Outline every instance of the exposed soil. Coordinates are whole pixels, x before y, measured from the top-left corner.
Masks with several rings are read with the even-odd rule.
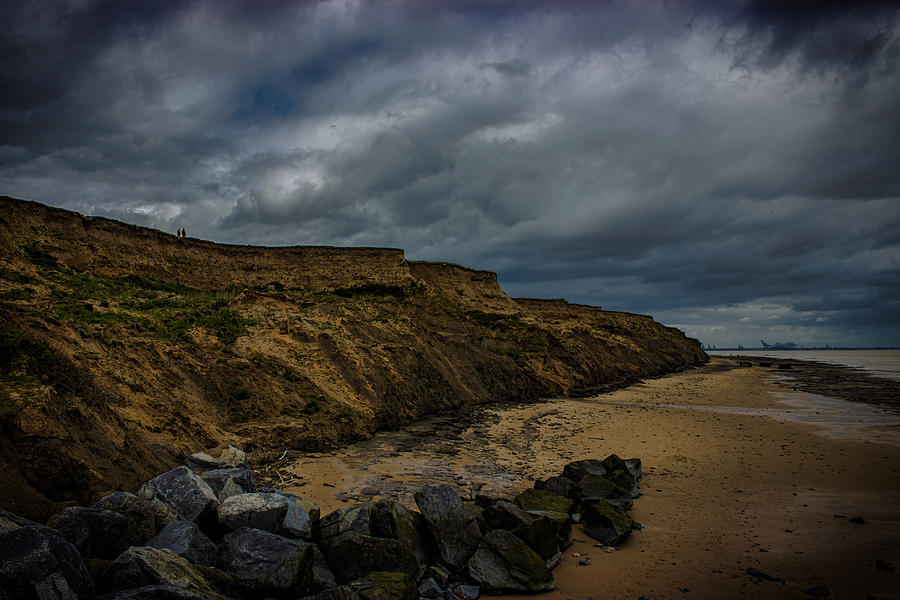
[[[237,444],[263,459],[284,451],[324,451],[446,410],[463,411],[496,401],[534,401],[542,397],[581,395],[701,364],[707,359],[697,342],[644,316],[549,300],[511,299],[498,287],[496,274],[444,263],[409,262],[398,249],[305,247],[271,248],[216,244],[7,198],[0,198],[0,473],[0,507],[41,520],[67,502],[87,503],[113,488],[133,489],[150,476],[180,463],[190,453],[220,444]]]

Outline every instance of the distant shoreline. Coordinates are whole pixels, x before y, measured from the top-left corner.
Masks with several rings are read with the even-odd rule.
[[[782,352],[805,351],[851,351],[894,350],[900,350],[900,347],[850,347],[831,346],[827,347],[806,347],[784,348],[721,348],[705,349],[706,353],[715,352]]]

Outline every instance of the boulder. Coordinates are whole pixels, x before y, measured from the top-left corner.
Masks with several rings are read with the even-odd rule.
[[[287,499],[276,494],[266,493],[246,493],[229,497],[217,507],[218,523],[230,531],[243,527],[249,527],[275,533],[280,533],[284,519],[288,509],[288,503]]]
[[[180,519],[202,523],[207,520],[215,517],[215,511],[219,503],[215,493],[206,482],[186,467],[182,466],[162,474],[151,480],[140,489],[139,495],[148,499],[156,498],[174,509]]]
[[[118,591],[98,597],[97,600],[215,600],[224,599],[224,597],[208,593],[201,593],[183,585],[163,584],[161,585],[153,585]]]
[[[288,499],[288,510],[282,525],[281,535],[289,537],[312,540],[314,536],[314,531],[320,518],[320,510],[317,505],[296,495],[273,488],[261,488],[259,492],[272,493]]]
[[[444,596],[444,592],[440,585],[432,578],[426,578],[421,581],[418,586],[418,594],[420,598],[424,598],[430,600],[441,600]]]
[[[484,518],[490,530],[499,529],[511,532],[527,544],[546,562],[558,558],[559,552],[556,529],[551,520],[543,516],[537,516],[527,513],[514,503],[501,500],[484,510]]]
[[[414,494],[415,500],[436,543],[438,552],[445,563],[454,569],[462,569],[480,542],[481,533],[475,520],[453,488],[446,484],[433,484],[425,487]]]
[[[157,500],[152,500],[124,491],[117,491],[101,499],[95,504],[95,508],[113,511],[125,517],[129,524],[134,545],[142,545],[156,534],[164,527],[178,518],[171,507]]]
[[[526,511],[531,510],[544,510],[567,513],[571,512],[574,506],[573,500],[546,490],[529,489],[515,497],[515,502]]]
[[[542,517],[549,520],[552,524],[556,533],[557,544],[560,551],[564,550],[573,543],[571,521],[570,516],[566,513],[551,511],[532,510],[526,512],[530,515],[537,517]]]
[[[636,482],[628,471],[624,470],[617,470],[610,473],[606,476],[607,479],[628,492],[630,498],[636,498],[641,495]]]
[[[257,491],[254,479],[252,473],[249,468],[243,467],[234,467],[232,468],[226,468],[210,470],[200,474],[201,478],[212,488],[218,499],[221,502],[231,495],[256,492]]]
[[[247,467],[246,453],[230,445],[228,448],[206,452],[198,452],[189,456],[186,461],[187,466],[193,469],[203,471],[241,467]]]
[[[353,531],[366,535],[371,535],[370,522],[371,503],[365,503],[360,505],[340,508],[325,516],[319,521],[315,539],[322,549],[327,553],[328,541],[346,531]]]
[[[233,578],[234,586],[241,594],[254,597],[270,596],[274,598],[290,599],[315,593],[336,585],[321,553],[315,545],[301,540],[288,539],[262,530],[242,527],[224,536],[219,553],[219,563]]]
[[[640,458],[632,458],[624,460],[628,471],[631,475],[634,480],[636,481],[642,478],[642,462]]]
[[[591,501],[601,499],[631,499],[631,491],[623,488],[606,478],[594,475],[588,474],[579,481],[579,485],[582,491],[582,504],[590,503]]]
[[[586,534],[606,545],[618,545],[630,535],[633,528],[634,522],[631,518],[617,510],[604,500],[596,500],[584,506],[581,517],[581,522]]]
[[[348,586],[336,586],[313,595],[305,597],[299,600],[359,600],[359,595]]]
[[[552,477],[545,480],[539,480],[535,481],[534,488],[536,489],[549,491],[556,494],[573,500],[577,502],[581,497],[581,492],[580,488],[576,482],[566,477],[558,476]]]
[[[351,589],[355,591],[361,600],[415,600],[418,593],[415,580],[405,573],[399,572],[372,572],[350,584]]]
[[[582,477],[588,474],[594,475],[602,477],[608,472],[601,461],[596,459],[585,459],[568,463],[564,468],[562,476],[576,482],[580,481]]]
[[[611,454],[600,462],[608,474],[618,470],[623,470],[627,471],[628,469],[627,463],[616,454]]]
[[[0,592],[4,592],[8,598],[77,598],[84,600],[94,597],[94,586],[82,558],[75,547],[54,530],[46,527],[34,525],[24,525],[0,534]],[[10,518],[10,522],[17,523]]]
[[[281,490],[276,488],[264,487],[258,489],[259,492],[270,493],[274,493],[296,501],[304,511],[308,513],[313,521],[318,521],[320,518],[320,510],[317,505],[298,496]]]
[[[4,510],[0,510],[0,534],[4,533],[26,526],[38,526],[39,524],[28,519],[19,516],[13,513]]]
[[[480,595],[480,587],[473,585],[460,584],[453,588],[453,594],[460,600],[476,600]]]
[[[195,523],[181,520],[177,520],[163,528],[156,536],[148,541],[146,545],[153,548],[169,550],[196,565],[215,566],[217,551],[215,544],[205,535],[201,531]]]
[[[397,540],[364,535],[353,531],[347,531],[331,539],[329,544],[328,563],[337,581],[341,583],[348,583],[372,572],[388,571],[406,573],[416,581],[421,571],[417,557]]]
[[[48,520],[48,526],[56,530],[67,540],[75,546],[83,558],[114,559],[133,543],[131,526],[127,519],[119,513],[102,509],[82,507],[68,507]]]
[[[199,569],[192,565],[185,559],[168,550],[149,547],[131,547],[121,554],[105,571],[100,583],[101,589],[105,592],[115,592],[137,587],[170,584],[184,587],[200,593],[215,595],[216,591]]]
[[[549,591],[555,588],[555,581],[550,571],[539,556],[517,537],[511,533],[503,530],[494,530],[484,536],[468,563],[468,570],[470,577],[488,592],[520,592],[533,593]]]
[[[490,530],[498,529],[502,529],[513,532],[518,529],[526,528],[533,518],[516,504],[506,500],[499,500],[487,508],[484,509],[482,514],[485,521]]]

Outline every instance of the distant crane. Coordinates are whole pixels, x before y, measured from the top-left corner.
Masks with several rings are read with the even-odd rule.
[[[760,340],[760,342],[762,346],[764,349],[767,349],[771,346],[764,341],[765,340]]]

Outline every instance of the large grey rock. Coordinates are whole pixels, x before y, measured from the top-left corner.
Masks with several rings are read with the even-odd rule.
[[[427,527],[422,516],[404,507],[394,500],[383,499],[378,501],[336,510],[319,521],[316,538],[323,551],[328,555],[332,542],[345,532],[353,532],[366,536],[396,540],[406,552],[415,556],[418,563],[423,566],[428,563],[430,555]]]
[[[439,600],[444,597],[444,592],[440,585],[432,578],[428,578],[421,581],[418,586],[418,594],[420,598],[424,598],[428,600]]]
[[[315,545],[301,540],[292,540],[261,530],[243,527],[224,536],[219,553],[219,563],[233,578],[235,588],[244,595],[259,597],[267,595],[276,598],[292,599],[312,594],[337,584],[328,570],[323,556]]]
[[[288,509],[288,503],[287,499],[276,494],[262,493],[247,493],[229,497],[217,507],[218,520],[220,524],[230,531],[243,527],[250,527],[274,533],[280,532],[281,526]]]
[[[98,597],[97,600],[221,600],[225,599],[221,596],[199,592],[183,585],[162,584],[156,585],[144,586],[132,589],[122,590]]]
[[[148,541],[146,545],[153,548],[169,550],[196,565],[215,566],[217,555],[217,548],[209,538],[203,534],[195,523],[182,520],[178,520],[166,526],[153,538]]]
[[[318,505],[292,493],[286,492],[276,488],[264,487],[258,489],[259,492],[272,493],[285,497],[298,506],[301,510],[307,514],[315,526],[318,522],[320,518],[320,510]]]
[[[217,451],[213,450],[209,452],[198,452],[189,456],[186,461],[187,466],[193,469],[200,470],[210,470],[240,467],[247,467],[246,455],[243,451],[231,446]]]
[[[587,504],[594,500],[603,499],[631,499],[631,491],[619,486],[605,477],[588,474],[579,481],[579,485],[582,491],[582,505]]]
[[[4,510],[0,510],[0,534],[26,526],[38,526],[39,524],[28,519],[19,516],[13,513]]]
[[[250,527],[295,538],[311,539],[313,534],[313,519],[303,506],[314,506],[294,496],[277,493],[258,492],[235,495],[227,498],[217,509],[218,522],[229,531],[242,527]]]
[[[485,535],[477,549],[468,562],[469,576],[488,592],[521,592],[532,593],[549,591],[555,588],[554,578],[542,559],[520,539],[511,533],[504,530],[494,530]]]
[[[339,508],[320,519],[316,534],[316,540],[324,550],[329,540],[347,531],[353,531],[365,535],[371,535],[370,519],[371,513],[371,503],[365,503],[360,505]]]
[[[200,593],[215,595],[216,591],[213,585],[204,577],[203,572],[183,558],[168,550],[149,547],[131,547],[121,554],[116,560],[112,562],[103,574],[100,585],[104,592],[115,592],[138,587],[167,584],[180,585]]]
[[[172,507],[180,519],[189,521],[202,522],[215,517],[215,510],[219,504],[215,494],[208,484],[186,467],[182,466],[162,474],[151,480],[140,489],[139,495],[148,499],[155,498]]]
[[[257,492],[257,490],[254,478],[250,469],[245,467],[235,467],[229,468],[215,469],[200,473],[201,478],[212,488],[220,502],[224,501],[228,497],[236,494]]]
[[[123,516],[128,521],[132,536],[132,545],[142,545],[166,525],[178,517],[172,508],[158,500],[152,500],[124,491],[117,491],[101,499],[95,504],[95,508],[113,511]]]
[[[404,547],[398,540],[364,535],[353,531],[347,531],[329,540],[328,564],[338,583],[349,583],[372,572],[380,571],[403,572],[409,574],[413,579],[417,579],[420,572],[420,566],[415,555]]]
[[[631,534],[634,523],[631,518],[617,510],[604,500],[596,500],[584,506],[581,516],[581,522],[586,534],[606,545],[618,545]]]
[[[54,530],[43,526],[26,525],[0,534],[0,591],[5,592],[8,598],[67,598],[76,597],[82,600],[94,597],[94,584],[77,549]]]
[[[483,510],[483,517],[491,530],[498,529],[509,531],[521,539],[545,561],[559,558],[559,551],[556,528],[550,519],[542,515],[536,515],[528,513],[512,502],[502,500]]]
[[[575,461],[567,464],[564,468],[562,476],[576,482],[580,481],[582,477],[589,474],[602,477],[608,472],[601,460],[593,459],[585,459],[583,460]]]
[[[114,559],[133,543],[130,524],[124,516],[112,511],[94,508],[78,507],[68,507],[48,520],[48,526],[58,531],[62,536],[76,547],[83,558]]]
[[[431,484],[415,493],[414,498],[431,532],[442,560],[449,566],[458,570],[464,567],[468,559],[478,546],[482,534],[475,520],[453,488],[446,484]]]

